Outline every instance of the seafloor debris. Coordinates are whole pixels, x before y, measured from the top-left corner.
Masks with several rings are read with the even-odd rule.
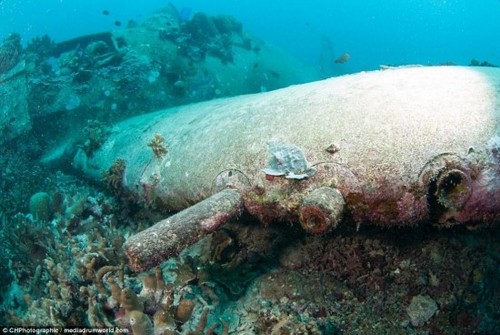
[[[438,312],[438,307],[436,303],[433,299],[428,296],[424,295],[418,295],[413,297],[409,306],[407,307],[406,311],[409,315],[411,324],[415,327],[421,327],[434,316],[435,313]]]

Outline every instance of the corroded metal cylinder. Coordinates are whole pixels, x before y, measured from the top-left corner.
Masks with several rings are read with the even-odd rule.
[[[198,241],[203,237],[219,228],[222,225],[240,214],[242,200],[239,192],[232,189],[227,189],[217,193],[201,202],[168,218],[157,223],[153,226],[137,234],[130,237],[125,244],[125,251],[129,259],[129,266],[134,271],[144,271],[163,262],[171,257],[177,256],[182,250]]]
[[[300,222],[303,229],[312,234],[318,234],[327,232],[333,229],[338,225],[342,218],[345,205],[344,199],[341,193],[336,189],[328,187],[321,187],[314,190],[304,198],[300,211]]]
[[[428,189],[427,196],[428,204],[432,221],[441,224],[448,226],[463,222],[462,215],[462,211],[468,212],[469,210],[465,208],[473,193],[474,183],[478,183],[481,175],[474,171],[474,163],[455,154],[446,153],[435,157],[426,164],[419,177],[421,184]]]

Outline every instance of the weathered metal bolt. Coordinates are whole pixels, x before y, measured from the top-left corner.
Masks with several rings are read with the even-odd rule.
[[[327,232],[335,228],[340,222],[342,218],[345,205],[345,201],[341,193],[336,189],[328,187],[321,187],[314,190],[309,194],[307,195],[302,203],[300,211],[300,222],[303,229],[312,234],[318,234]]]

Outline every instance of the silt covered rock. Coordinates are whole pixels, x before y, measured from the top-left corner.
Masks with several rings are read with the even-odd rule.
[[[428,296],[424,295],[419,295],[413,297],[410,304],[406,310],[410,318],[411,324],[415,327],[421,327],[438,311],[438,307],[436,303],[433,299]]]

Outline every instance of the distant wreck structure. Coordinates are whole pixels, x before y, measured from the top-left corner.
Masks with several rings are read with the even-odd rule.
[[[88,120],[97,120],[109,124],[136,115],[164,108],[217,98],[272,90],[317,79],[316,73],[284,53],[245,32],[240,22],[228,15],[210,16],[203,13],[195,13],[190,19],[181,14],[171,4],[138,23],[131,21],[123,29],[77,37],[71,40],[56,43],[47,36],[36,37],[23,48],[18,34],[9,35],[0,44],[0,96],[5,103],[2,107],[0,144],[5,143],[30,130],[44,138],[63,138],[65,132],[74,130],[61,127],[61,134],[54,133],[55,124],[75,124],[81,132],[80,125]],[[52,128],[51,134],[45,134],[47,128]]]

